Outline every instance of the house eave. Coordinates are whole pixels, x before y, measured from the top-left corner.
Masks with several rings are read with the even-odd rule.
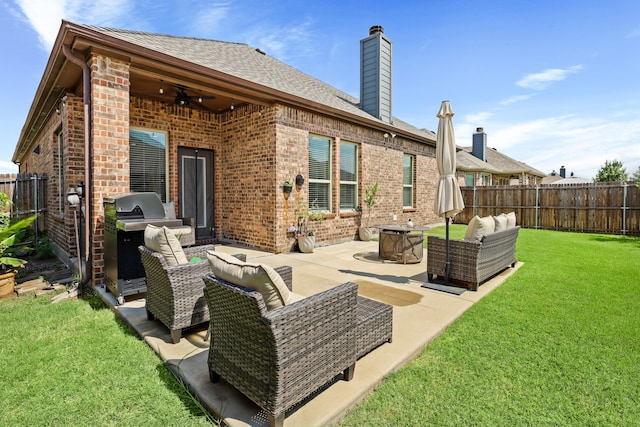
[[[67,44],[77,56],[85,56],[92,51],[100,51],[124,59],[131,64],[132,69],[155,76],[171,76],[177,80],[189,83],[193,88],[209,89],[231,94],[240,99],[263,105],[281,104],[316,112],[367,127],[404,136],[416,141],[435,146],[435,137],[431,138],[402,129],[366,114],[359,115],[304,98],[190,62],[98,32],[88,27],[63,20],[42,78],[24,124],[12,159],[14,163],[20,162],[39,133],[42,126],[54,110],[56,104],[64,92],[71,90],[76,86],[81,75],[80,69],[66,59],[62,52],[62,45]]]

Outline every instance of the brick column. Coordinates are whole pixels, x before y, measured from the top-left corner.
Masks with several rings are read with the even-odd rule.
[[[104,245],[103,206],[103,197],[129,191],[129,89],[130,85],[129,74],[129,63],[95,53],[90,57],[92,108],[92,127],[93,189],[91,203],[93,214],[91,219],[93,234],[92,246],[93,252],[93,284],[101,284],[104,280],[104,264],[103,249]]]

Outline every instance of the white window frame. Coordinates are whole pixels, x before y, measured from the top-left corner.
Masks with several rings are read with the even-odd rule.
[[[415,155],[407,154],[405,153],[403,156],[403,193],[402,191],[403,199],[403,208],[414,208],[415,192]],[[411,173],[410,183],[405,182],[405,165],[407,159],[410,159]],[[410,191],[411,200],[410,205],[405,205],[405,189]]]
[[[131,132],[133,131],[150,133],[150,137],[164,145],[164,154],[163,158],[164,174],[164,194],[158,194],[163,203],[170,201],[169,196],[169,143],[168,132],[161,130],[149,128],[135,127],[130,127],[129,133],[130,153],[129,158],[130,182],[129,186],[131,191],[155,191],[151,185],[148,189],[142,182],[136,182],[130,177],[133,175],[134,167],[142,167],[144,170],[144,165],[134,165],[131,160],[131,152],[134,148],[131,142]],[[140,169],[135,169],[136,173]],[[142,156],[143,160],[146,156]]]
[[[309,145],[308,149],[309,161],[309,207],[318,206],[322,212],[332,212],[332,198],[333,176],[333,170],[332,166],[333,158],[333,139],[329,137],[314,134],[310,134],[308,139]],[[327,143],[327,157],[328,169],[327,173],[328,179],[314,177],[311,165],[312,155],[312,141],[321,141]],[[312,187],[315,185],[326,187],[327,195],[326,205],[316,200],[313,196],[313,192]]]
[[[340,188],[340,199],[339,203],[341,212],[355,212],[359,204],[358,192],[359,160],[359,146],[358,144],[346,141],[340,141],[340,182],[339,180]],[[342,156],[342,148],[347,146],[353,147],[353,165],[347,165],[353,167],[353,176],[355,180],[342,180],[343,161],[346,161]],[[347,186],[352,187],[352,193],[354,197],[350,207],[342,207],[343,186]]]

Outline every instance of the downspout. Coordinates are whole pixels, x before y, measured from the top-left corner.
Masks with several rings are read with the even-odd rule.
[[[85,186],[84,190],[85,214],[85,252],[84,256],[85,270],[84,278],[78,285],[78,291],[81,296],[85,293],[84,290],[87,285],[92,279],[92,250],[90,242],[92,241],[92,229],[91,225],[93,220],[92,197],[92,181],[91,130],[91,77],[89,65],[83,60],[74,55],[71,50],[67,45],[63,44],[62,49],[65,56],[68,60],[82,68],[84,113],[84,166]],[[82,264],[78,267],[82,268]]]

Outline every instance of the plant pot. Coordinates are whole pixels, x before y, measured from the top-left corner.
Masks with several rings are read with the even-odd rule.
[[[359,228],[359,237],[361,241],[369,241],[372,239],[373,235],[373,228],[369,227],[361,226]]]
[[[16,271],[5,271],[0,273],[0,298],[2,298],[13,295],[15,291],[15,283]]]
[[[314,249],[315,243],[315,236],[298,236],[297,239],[299,250],[303,253],[312,253]]]
[[[291,186],[283,186],[282,188],[284,193],[287,194],[292,192],[293,187]]]

